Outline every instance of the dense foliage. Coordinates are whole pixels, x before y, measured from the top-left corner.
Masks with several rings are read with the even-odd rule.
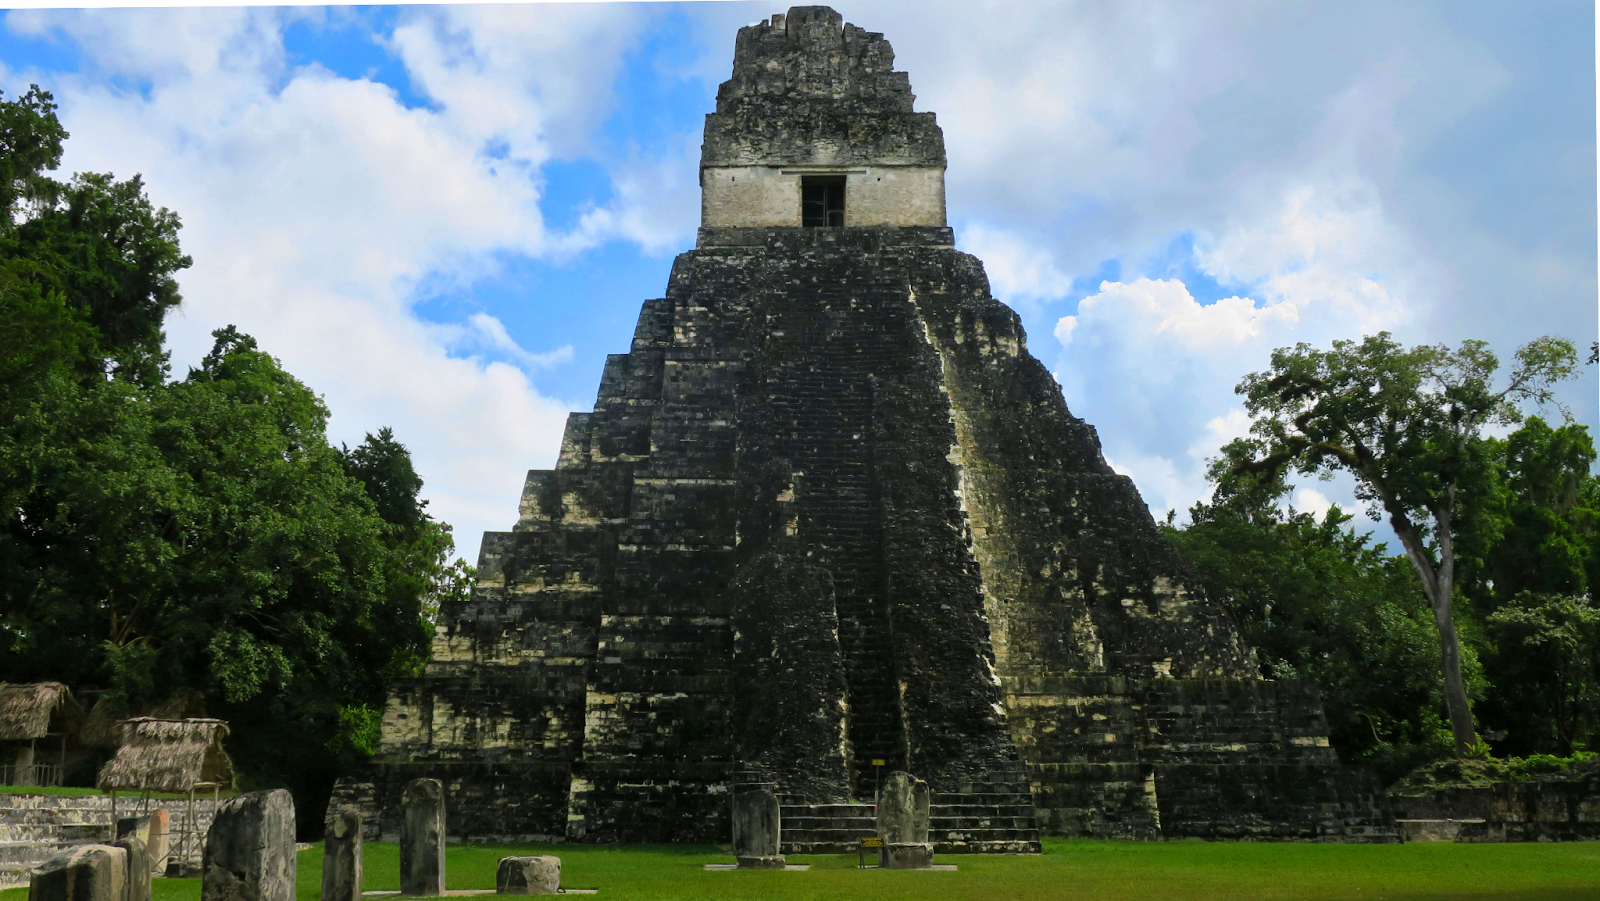
[[[1414,459],[1383,459],[1379,480],[1448,501],[1445,542],[1429,509],[1424,562],[1437,569],[1447,551],[1453,564],[1451,620],[1459,629],[1462,688],[1477,713],[1477,753],[1570,756],[1600,742],[1600,608],[1590,597],[1600,570],[1600,480],[1590,472],[1596,453],[1585,427],[1530,418],[1504,439],[1454,431],[1446,447],[1428,417],[1426,407],[1447,402],[1447,392],[1420,393],[1403,377],[1358,384],[1353,405],[1389,406],[1384,416],[1350,416],[1374,424],[1369,443]],[[1416,563],[1364,538],[1337,507],[1321,519],[1285,507],[1287,465],[1260,465],[1275,436],[1257,436],[1231,443],[1211,465],[1212,499],[1191,509],[1187,527],[1167,526],[1166,532],[1198,567],[1210,596],[1228,607],[1260,655],[1264,676],[1313,679],[1322,689],[1336,746],[1348,759],[1376,763],[1392,778],[1426,759],[1452,753],[1453,737],[1447,725],[1436,611],[1423,592]],[[1315,424],[1304,412],[1277,424],[1278,464],[1293,461],[1286,438]],[[1403,355],[1385,336],[1365,342],[1365,350]],[[1388,511],[1371,482],[1362,488],[1373,513]],[[1471,347],[1484,388],[1494,367],[1484,363],[1482,347]],[[1278,392],[1287,384],[1257,377],[1250,385]],[[1304,471],[1326,470],[1321,461],[1302,459]],[[1557,359],[1571,359],[1556,342],[1546,342]],[[1501,419],[1519,419],[1515,410],[1502,410]],[[1323,459],[1339,460],[1334,448]]]
[[[1349,473],[1356,478],[1357,493],[1374,519],[1387,519],[1415,571],[1438,633],[1445,703],[1457,752],[1466,754],[1478,743],[1455,613],[1456,584],[1454,544],[1458,506],[1479,456],[1477,447],[1487,426],[1520,423],[1523,402],[1544,406],[1553,399],[1553,384],[1572,375],[1578,362],[1575,348],[1565,340],[1546,336],[1521,347],[1504,386],[1496,389],[1499,361],[1483,341],[1465,341],[1454,351],[1440,344],[1403,348],[1385,332],[1359,341],[1337,341],[1325,352],[1304,343],[1274,351],[1268,371],[1247,375],[1236,388],[1254,421],[1236,468],[1268,474],[1291,468],[1303,474]]]
[[[1513,754],[1551,753],[1564,755],[1600,744],[1600,606],[1592,599],[1600,572],[1600,480],[1590,471],[1597,454],[1585,427],[1572,422],[1556,427],[1534,417],[1506,439],[1486,439],[1479,448],[1479,461],[1457,530],[1461,562],[1460,590],[1486,631],[1489,689],[1479,708],[1480,718],[1497,734],[1496,749]]]
[[[9,204],[0,220],[0,601],[0,680],[62,680],[80,691],[102,688],[106,702],[132,713],[185,688],[203,693],[209,712],[231,723],[230,750],[249,782],[289,785],[315,804],[338,768],[372,751],[387,684],[425,662],[430,607],[456,587],[463,568],[447,565],[453,546],[448,527],[428,517],[408,452],[386,428],[351,451],[329,445],[326,406],[250,338],[230,327],[219,330],[211,353],[183,379],[169,382],[160,321],[180,300],[174,275],[190,263],[177,246],[178,217],[151,205],[138,181],[88,173],[60,183],[44,174],[58,163],[63,138],[48,93],[36,89],[0,106],[0,201]]]
[[[1450,751],[1450,736],[1444,722],[1439,673],[1439,646],[1431,614],[1409,563],[1351,526],[1351,516],[1333,507],[1321,518],[1282,505],[1289,490],[1281,473],[1262,475],[1237,472],[1232,461],[1250,450],[1236,443],[1212,466],[1211,475],[1216,487],[1210,502],[1193,505],[1188,526],[1177,529],[1170,516],[1164,531],[1199,570],[1210,598],[1227,608],[1258,655],[1263,677],[1305,679],[1319,684],[1333,742],[1347,761],[1373,764],[1393,778],[1422,762]],[[1469,644],[1465,662],[1470,686],[1480,695],[1483,685],[1474,649]]]

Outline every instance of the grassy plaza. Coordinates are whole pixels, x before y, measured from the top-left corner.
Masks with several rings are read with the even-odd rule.
[[[707,872],[702,865],[731,861],[720,849],[707,846],[453,845],[448,848],[449,889],[492,889],[499,857],[552,853],[562,858],[564,888],[599,888],[598,898],[626,901],[827,899],[831,901],[952,901],[1056,899],[1203,901],[1231,899],[1442,901],[1447,898],[1486,901],[1568,901],[1600,898],[1600,843],[1532,844],[1412,844],[1379,846],[1282,843],[1124,842],[1047,839],[1041,857],[944,855],[938,862],[958,864],[957,872],[857,871],[855,856],[793,856],[789,862],[811,865],[805,872]],[[364,883],[368,890],[398,889],[398,850],[395,844],[373,843],[365,848]],[[299,854],[298,896],[303,901],[316,901],[320,890],[321,845]],[[154,901],[198,901],[199,879],[155,880]],[[24,901],[26,889],[0,891],[0,901]]]

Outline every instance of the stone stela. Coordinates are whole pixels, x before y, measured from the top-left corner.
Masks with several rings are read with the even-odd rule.
[[[732,828],[734,852],[738,869],[785,869],[786,862],[779,852],[780,844],[780,805],[776,792],[777,784],[735,785],[732,802]]]
[[[346,808],[334,813],[326,826],[324,839],[321,901],[360,901],[361,896],[363,843],[361,814],[357,810]]]
[[[930,817],[930,793],[927,783],[905,772],[890,773],[884,784],[877,807],[877,837],[881,839],[879,850],[879,867],[886,869],[927,869],[933,866],[934,848],[929,839]]]
[[[128,835],[117,838],[111,846],[123,851],[125,864],[123,901],[151,901],[153,872],[151,857],[144,842],[135,835]]]
[[[1201,594],[1192,568],[1161,536],[1133,482],[1106,464],[1093,426],[1072,415],[1049,371],[1030,354],[1018,315],[993,297],[981,260],[957,250],[946,222],[944,136],[933,112],[921,111],[888,42],[824,7],[799,7],[738,31],[731,74],[706,120],[701,164],[702,222],[695,248],[676,258],[663,297],[644,301],[630,347],[608,357],[593,411],[569,416],[556,469],[529,471],[513,528],[485,535],[471,598],[442,605],[427,671],[393,685],[375,762],[340,778],[333,805],[361,808],[368,838],[404,833],[413,776],[438,778],[450,794],[452,836],[480,841],[725,842],[744,810],[730,790],[740,782],[771,783],[784,828],[774,853],[849,853],[876,828],[869,808],[880,772],[909,771],[926,780],[927,838],[912,843],[950,852],[1038,852],[1040,835],[1394,841],[1395,831],[1375,781],[1340,765],[1313,685],[1263,679],[1232,621]]]
[[[118,818],[116,826],[116,834],[119,839],[131,837],[136,838],[143,844],[150,863],[152,874],[165,874],[167,869],[169,829],[169,811],[165,808],[153,808],[150,813],[132,817]]]
[[[129,862],[127,853],[123,848],[100,844],[86,844],[60,851],[36,867],[31,874],[28,895],[29,901],[125,901]]]
[[[407,783],[402,796],[400,842],[401,894],[411,897],[437,896],[446,892],[446,801],[443,787],[437,779],[419,778]]]
[[[295,809],[291,793],[282,789],[245,793],[223,803],[206,834],[202,862],[201,901],[296,901]]]

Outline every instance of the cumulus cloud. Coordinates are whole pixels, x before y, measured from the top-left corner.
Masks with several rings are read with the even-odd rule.
[[[1592,47],[1580,30],[1541,13],[1485,16],[1469,5],[1435,8],[1363,2],[1285,7],[1280,4],[1085,3],[927,3],[908,19],[893,2],[870,5],[852,19],[889,37],[916,91],[918,108],[938,113],[950,156],[947,197],[961,246],[985,260],[997,296],[1018,308],[1030,330],[1054,334],[1032,346],[1050,364],[1075,412],[1096,425],[1112,462],[1134,476],[1153,507],[1183,507],[1206,494],[1202,464],[1222,443],[1209,425],[1244,415],[1230,389],[1247,372],[1266,368],[1271,349],[1300,341],[1321,345],[1389,328],[1409,343],[1488,337],[1502,353],[1548,330],[1581,339],[1594,331],[1595,249]],[[1592,374],[1568,389],[1581,418],[1597,427]],[[1325,497],[1352,507],[1348,486],[1334,485]],[[1537,63],[1522,53],[1526,40],[1547,48]]]
[[[966,225],[961,231],[960,242],[965,249],[983,259],[994,295],[1016,308],[1036,305],[1041,300],[1057,298],[1067,293],[1073,281],[1059,269],[1050,253],[1016,235],[981,222]]]
[[[1593,48],[1558,11],[1500,8],[1484,19],[1465,4],[1112,3],[861,2],[847,17],[890,38],[925,110],[937,111],[949,147],[948,206],[962,246],[985,259],[995,293],[1048,338],[1032,346],[1055,372],[1074,411],[1096,425],[1113,463],[1136,477],[1152,506],[1183,508],[1204,494],[1203,459],[1248,425],[1230,388],[1281,344],[1326,342],[1392,327],[1408,342],[1487,336],[1501,352],[1546,330],[1592,341],[1595,291]],[[66,168],[145,174],[153,199],[185,216],[184,244],[197,263],[181,280],[188,303],[167,329],[179,367],[209,349],[211,329],[236,322],[328,398],[341,441],[387,424],[412,444],[436,513],[453,522],[469,557],[482,529],[506,526],[524,466],[552,464],[565,410],[534,383],[579,356],[565,336],[524,348],[491,311],[465,305],[449,323],[422,320],[417,300],[476,283],[511,259],[572,260],[612,240],[664,254],[694,233],[699,111],[668,139],[598,148],[597,131],[621,102],[613,84],[668,12],[647,4],[408,7],[377,40],[406,71],[412,94],[289,59],[284,23],[331,12],[236,8],[8,13],[8,29],[75,44],[84,58],[75,74],[51,73],[70,131]],[[720,2],[680,8],[688,21],[657,77],[720,80],[729,71],[734,29],[771,10]],[[595,159],[609,176],[609,197],[577,210],[571,227],[552,228],[540,213],[550,162]],[[1581,420],[1598,426],[1592,379],[1569,398]],[[1349,492],[1337,482],[1303,498],[1341,501]],[[31,73],[0,70],[7,91],[25,87]],[[1518,55],[1510,34],[1542,48],[1536,59]]]
[[[53,77],[71,139],[63,169],[143,173],[153,199],[184,216],[183,245],[196,262],[180,279],[186,303],[167,325],[178,371],[210,348],[210,331],[230,322],[257,337],[288,369],[328,397],[334,438],[354,444],[364,432],[389,424],[413,452],[433,513],[456,525],[459,551],[473,559],[482,530],[508,528],[526,467],[553,464],[567,409],[535,388],[529,374],[573,360],[571,345],[525,350],[493,315],[469,310],[458,323],[427,323],[413,311],[423,286],[468,283],[495,269],[503,255],[548,256],[572,253],[574,238],[548,229],[540,213],[540,164],[581,147],[607,109],[613,78],[644,17],[631,7],[455,7],[409,11],[387,41],[431,106],[410,107],[387,85],[285,62],[283,31],[288,14],[268,9],[196,9],[10,13],[6,25],[14,31],[72,41],[85,55],[83,73]],[[591,245],[621,232],[586,233],[577,243]],[[625,197],[614,215],[630,216]]]

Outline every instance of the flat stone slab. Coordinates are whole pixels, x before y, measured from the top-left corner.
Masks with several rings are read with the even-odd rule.
[[[912,873],[916,872],[939,871],[957,871],[957,865],[951,864],[934,864],[927,867],[912,869],[908,868],[894,869],[882,868],[876,865],[869,864],[858,868],[861,869],[886,869],[886,871]]]
[[[741,871],[737,864],[706,864],[703,868],[707,871]],[[809,870],[810,865],[785,865],[781,871],[799,871]],[[771,872],[780,871],[778,868],[763,869],[753,868],[744,868],[742,872]]]

